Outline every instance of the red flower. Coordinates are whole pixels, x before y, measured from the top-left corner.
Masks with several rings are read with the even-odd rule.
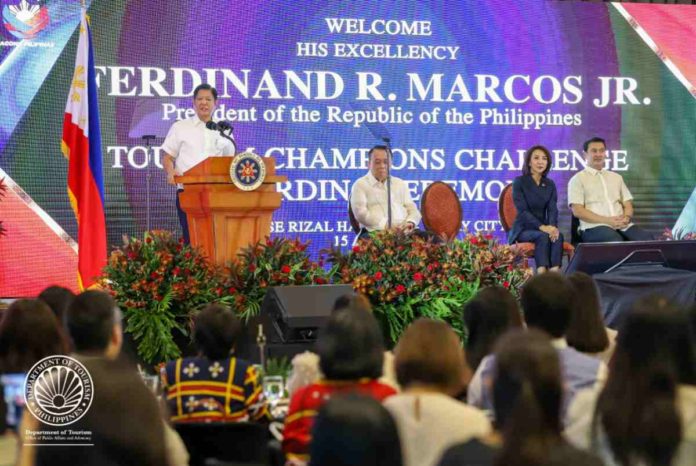
[[[186,252],[184,255],[185,260],[186,259],[190,259],[192,255],[191,254],[190,252]]]
[[[511,265],[508,265],[507,270],[509,271],[513,271],[514,267],[513,269],[513,265],[509,264]]]
[[[252,273],[256,271],[256,265],[254,264],[249,264],[248,268],[249,272],[251,272]]]
[[[510,282],[506,281],[503,282],[503,287],[505,288],[509,288],[510,286]]]
[[[416,272],[415,274],[414,272],[413,279],[414,281],[418,282],[422,281],[424,277],[422,273],[418,272]]]
[[[320,277],[315,277],[314,282],[317,284],[326,284],[327,282],[324,278]]]
[[[152,243],[152,239],[151,237],[147,237],[145,240],[146,243],[148,244]]]
[[[183,245],[185,241],[183,237],[179,238],[178,243],[179,241],[179,244]]]
[[[130,250],[127,254],[128,259],[133,260],[135,260],[137,258],[137,254],[135,252],[131,251]]]
[[[486,240],[490,240],[493,239],[493,235],[491,234],[488,234],[484,235],[484,237]]]
[[[356,246],[353,246],[352,251],[355,253],[359,253],[361,250],[359,246],[358,245],[354,245]]]
[[[478,239],[475,237],[473,236],[469,238],[469,240],[470,244],[474,245],[478,245],[479,243]]]
[[[172,275],[175,276],[179,276],[181,272],[181,271],[180,267],[177,266],[172,269]]]
[[[270,238],[266,240],[266,244],[268,247],[272,247],[273,246],[273,242]]]
[[[281,272],[285,274],[289,274],[291,271],[291,269],[289,265],[283,265],[281,268]]]
[[[405,292],[406,291],[406,287],[404,285],[400,284],[399,284],[395,286],[395,291],[397,294],[401,294]]]
[[[382,279],[383,277],[383,275],[381,271],[377,271],[373,276],[374,280],[378,281]]]
[[[150,279],[155,280],[159,278],[159,276],[156,272],[152,272],[150,275]]]
[[[236,288],[232,287],[231,286],[228,290],[228,293],[231,294],[236,294],[237,292]]]

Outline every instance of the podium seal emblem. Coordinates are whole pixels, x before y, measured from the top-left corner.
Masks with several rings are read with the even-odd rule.
[[[262,158],[257,154],[250,152],[244,152],[235,156],[232,161],[230,167],[230,177],[233,184],[242,191],[252,191],[260,187],[264,180],[266,175],[266,169]]]

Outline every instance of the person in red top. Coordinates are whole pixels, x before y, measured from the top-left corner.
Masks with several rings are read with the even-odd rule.
[[[291,464],[304,464],[309,461],[309,448],[312,438],[312,429],[315,418],[321,406],[335,394],[355,392],[370,396],[381,401],[397,392],[393,388],[378,381],[382,373],[384,345],[379,325],[371,313],[360,310],[347,309],[333,314],[320,334],[317,346],[321,370],[326,378],[297,390],[291,400],[284,430],[283,450]]]

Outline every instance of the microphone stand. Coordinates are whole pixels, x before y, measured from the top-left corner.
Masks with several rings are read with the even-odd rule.
[[[385,137],[383,140],[387,148],[388,161],[387,168],[387,217],[387,229],[392,229],[392,214],[391,191],[391,169],[392,151],[390,142],[390,138]]]
[[[151,231],[151,202],[150,198],[151,194],[151,173],[149,165],[150,159],[151,140],[155,139],[157,137],[154,135],[145,135],[141,138],[145,140],[146,146],[146,231]]]

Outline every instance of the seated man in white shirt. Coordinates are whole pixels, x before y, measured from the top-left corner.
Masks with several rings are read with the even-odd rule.
[[[579,219],[579,231],[582,242],[589,242],[643,241],[653,239],[649,233],[632,223],[633,211],[632,201],[633,197],[625,184],[621,175],[604,169],[606,157],[606,144],[604,140],[598,137],[594,137],[584,143],[583,148],[587,164],[585,169],[575,174],[570,180],[568,186],[568,202],[574,216]]]
[[[216,131],[207,129],[205,124],[212,119],[217,101],[217,90],[205,82],[195,88],[193,96],[193,103],[196,116],[192,118],[175,122],[170,129],[162,147],[164,153],[163,166],[167,176],[167,182],[171,185],[175,185],[174,177],[182,175],[189,170],[210,156],[230,156],[235,155],[236,149],[235,144],[221,135]],[[176,205],[185,243],[189,244],[189,234],[187,218],[180,206],[179,193],[183,191],[183,185],[177,185],[177,194]]]
[[[386,146],[378,145],[372,148],[369,153],[369,172],[355,182],[352,188],[350,202],[353,213],[361,228],[359,238],[370,236],[369,232],[388,229],[387,188],[386,181],[390,162]],[[413,232],[421,219],[419,211],[411,197],[406,182],[391,175],[391,225],[393,229],[401,230],[407,233]]]

